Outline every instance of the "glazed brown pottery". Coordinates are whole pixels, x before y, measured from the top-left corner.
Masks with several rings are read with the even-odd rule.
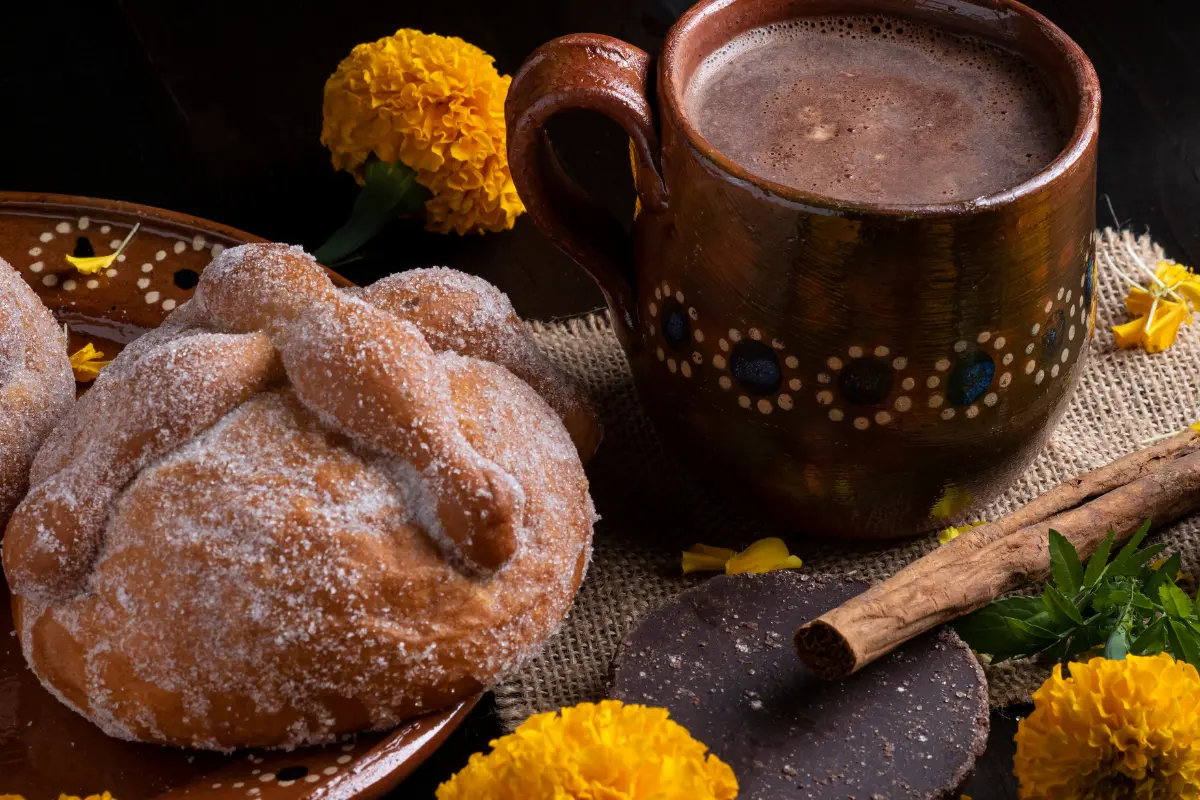
[[[651,58],[636,47],[601,35],[572,35],[550,42],[532,54],[514,78],[507,104],[509,158],[518,190],[539,229],[593,274],[608,297],[643,400],[663,438],[699,473],[750,511],[774,511],[794,530],[834,537],[891,538],[928,530],[1001,491],[1030,463],[1064,411],[1092,326],[1096,147],[1100,96],[1095,72],[1079,47],[1043,17],[1013,0],[951,0],[915,3],[896,0],[702,0],[669,30],[657,68],[656,115],[650,101]],[[749,28],[811,15],[854,13],[914,19],[944,30],[982,37],[1017,51],[1044,70],[1064,111],[1069,143],[1039,174],[1009,190],[970,201],[931,205],[887,205],[834,200],[758,179],[712,148],[684,114],[683,96],[689,77],[708,54]],[[547,118],[564,109],[596,110],[620,122],[632,140],[641,209],[630,237],[558,169],[542,130]]]
[[[111,738],[49,694],[26,665],[13,629],[7,585],[0,586],[0,794],[18,793],[30,800],[51,800],[62,792],[82,796],[108,790],[119,800],[155,798],[201,798],[205,800],[322,798],[326,799],[375,798],[386,794],[433,752],[469,713],[477,697],[448,710],[420,717],[395,730],[361,736],[341,744],[290,752],[243,752],[227,755],[131,743]],[[127,203],[74,197],[0,193],[0,257],[16,268],[61,321],[69,326],[72,349],[91,342],[110,359],[126,343],[161,322],[171,310],[189,299],[200,273],[220,249],[261,239],[231,228],[181,214]],[[80,275],[63,257],[68,254],[105,255],[114,252],[136,222],[141,226],[112,268],[95,275]],[[331,273],[338,285],[350,285],[344,278]]]

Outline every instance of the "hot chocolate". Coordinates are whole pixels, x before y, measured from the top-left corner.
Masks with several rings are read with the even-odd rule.
[[[685,102],[688,117],[712,146],[754,175],[793,188],[845,200],[894,204],[926,204],[965,200],[1011,188],[1039,172],[1062,150],[1067,138],[1058,105],[1039,71],[1022,57],[992,43],[897,18],[877,16],[809,17],[755,28],[737,36],[706,59],[689,80]]]

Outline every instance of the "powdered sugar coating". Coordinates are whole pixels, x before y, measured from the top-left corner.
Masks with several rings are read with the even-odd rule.
[[[598,446],[601,433],[599,423],[582,390],[541,352],[524,329],[507,296],[483,279],[443,267],[412,270],[387,277],[365,288],[347,290],[362,299],[418,326],[432,348],[441,351],[451,351],[501,364],[536,390],[561,417],[585,463]]]
[[[94,389],[86,407],[81,403],[65,433],[57,432],[45,455],[36,460],[31,489],[10,523],[3,542],[6,577],[13,593],[49,600],[64,600],[81,592],[103,542],[105,525],[116,495],[145,467],[183,444],[281,376],[278,355],[263,334],[202,334],[171,339],[144,354],[118,378],[116,373]]]
[[[17,607],[24,654],[46,685],[115,737],[216,749],[251,746],[288,747],[331,740],[355,730],[387,727],[485,688],[536,648],[563,618],[588,562],[594,513],[576,448],[555,413],[533,389],[496,364],[447,352],[434,355],[411,324],[315,282],[320,298],[283,312],[289,323],[264,322],[266,333],[213,333],[245,326],[217,324],[211,313],[238,315],[206,293],[179,311],[151,343],[135,343],[104,373],[75,416],[38,460],[40,480],[49,485],[73,470],[105,475],[96,439],[110,438],[105,419],[147,420],[141,428],[155,432],[128,479],[118,477],[81,592],[62,597],[31,580]],[[445,499],[463,488],[464,470],[484,464],[511,498],[492,490],[479,509],[509,508],[514,548],[494,571],[483,574],[463,558],[464,541],[448,531]],[[435,397],[455,429],[436,431],[444,420],[390,418],[382,411],[395,393]],[[198,379],[184,389],[179,357],[212,351],[221,390]],[[150,420],[137,398],[156,380],[162,384],[153,405],[172,408],[190,421]],[[16,514],[31,529],[49,520],[30,502]],[[282,354],[286,378],[257,350],[268,340]],[[401,452],[415,441],[429,444],[425,457]],[[232,404],[229,381],[253,390]],[[6,541],[5,564],[29,558],[29,544],[11,558]],[[254,259],[253,249],[235,248],[232,259]],[[246,302],[244,312],[280,305]],[[182,441],[157,449],[188,428]]]
[[[54,424],[71,406],[74,396],[74,381],[66,348],[66,338],[49,311],[10,265],[0,258],[0,529],[2,529],[13,509],[27,489],[29,469],[38,448]]]

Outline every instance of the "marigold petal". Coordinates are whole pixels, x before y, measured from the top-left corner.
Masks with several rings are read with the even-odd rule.
[[[1190,320],[1191,312],[1187,307],[1179,303],[1160,300],[1156,313],[1144,331],[1142,344],[1148,353],[1155,353],[1164,351],[1174,343],[1181,325]]]
[[[92,343],[88,343],[82,348],[70,356],[70,362],[76,380],[80,382],[90,382],[96,379],[102,369],[112,362],[103,360],[104,353],[96,350]]]
[[[725,570],[727,574],[762,573],[779,569],[790,569],[802,567],[802,562],[798,557],[790,555],[787,547],[781,538],[769,537],[757,541],[725,562]]]
[[[971,522],[959,527],[953,526],[949,526],[938,532],[938,539],[940,544],[946,544],[970,529],[985,524],[983,521]]]
[[[1124,302],[1127,310],[1130,315],[1137,316],[1142,316],[1148,314],[1154,301],[1154,295],[1139,287],[1135,287],[1131,289]]]
[[[695,553],[716,557],[726,561],[732,558],[736,555],[736,551],[729,548],[708,546],[708,545],[697,543],[690,550]]]
[[[730,559],[716,556],[688,551],[683,551],[682,556],[682,573],[686,575],[700,571],[725,571],[726,562]]]
[[[1130,322],[1112,326],[1114,342],[1118,348],[1125,349],[1137,347],[1142,344],[1145,327],[1146,317],[1142,316]]]
[[[117,253],[102,256],[82,257],[78,257],[70,255],[65,256],[66,261],[76,268],[77,271],[85,275],[94,274],[110,267],[116,258]]]

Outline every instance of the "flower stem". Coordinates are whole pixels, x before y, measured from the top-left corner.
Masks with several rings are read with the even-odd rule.
[[[345,261],[373,238],[400,213],[411,213],[422,210],[429,191],[416,182],[416,172],[402,163],[392,165],[373,159],[366,164],[363,186],[347,222],[331,235],[328,240],[315,251],[314,255],[319,262],[327,266],[335,266]]]

